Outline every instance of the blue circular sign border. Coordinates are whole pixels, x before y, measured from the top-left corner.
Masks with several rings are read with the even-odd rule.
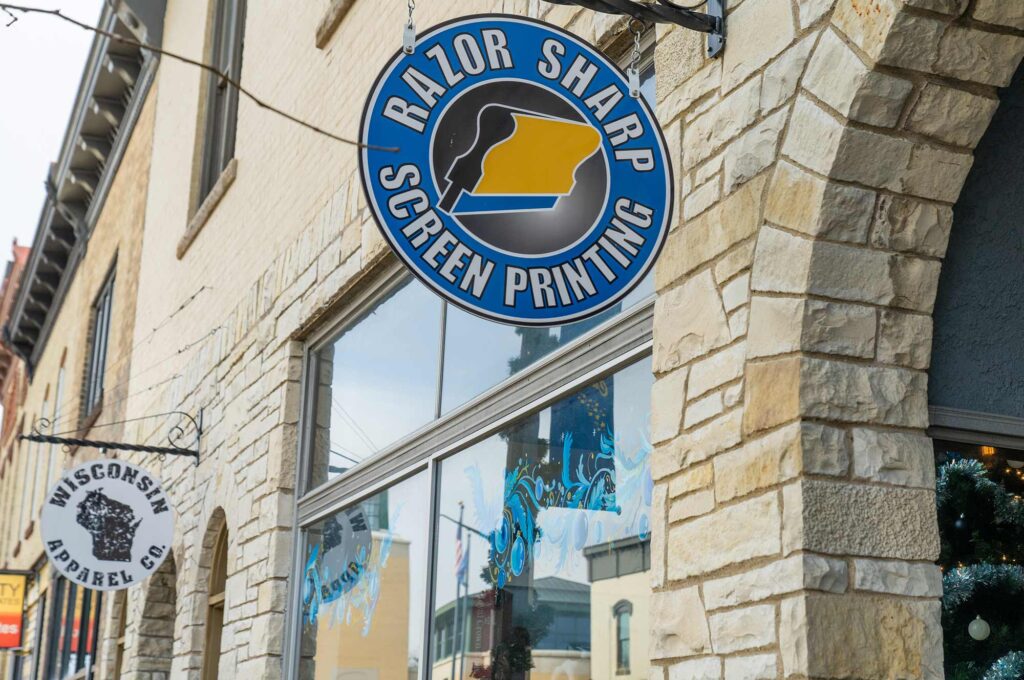
[[[653,249],[634,277],[603,301],[576,313],[550,318],[539,319],[523,318],[496,313],[492,310],[471,305],[460,299],[432,280],[409,258],[384,224],[376,198],[371,190],[372,179],[369,174],[368,149],[364,146],[358,155],[362,188],[373,218],[383,238],[408,271],[447,302],[477,317],[502,324],[526,327],[549,328],[584,320],[599,315],[620,301],[644,281],[659,258],[667,240],[675,209],[674,170],[664,132],[653,109],[643,96],[636,100],[647,116],[661,152],[660,160],[665,174],[665,216],[658,226],[658,238]],[[417,47],[440,32],[462,24],[470,24],[488,20],[527,24],[539,27],[573,43],[616,74],[628,90],[628,77],[618,65],[611,61],[595,46],[559,27],[534,18],[500,13],[482,13],[446,20],[417,35]],[[369,114],[376,104],[381,94],[381,85],[406,55],[400,48],[381,69],[375,78],[363,107],[358,138],[363,145],[367,144]],[[431,174],[430,183],[437,182]]]

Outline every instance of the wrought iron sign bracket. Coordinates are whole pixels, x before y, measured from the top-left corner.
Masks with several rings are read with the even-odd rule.
[[[79,433],[82,429],[52,434],[45,434],[51,427],[50,420],[43,418],[38,420],[30,434],[18,436],[19,440],[61,445],[67,448],[74,447],[96,448],[103,451],[114,450],[191,457],[197,467],[200,459],[199,447],[203,430],[203,412],[201,408],[196,417],[184,412],[176,411],[111,423],[91,425],[91,429],[162,417],[180,416],[180,420],[170,427],[167,434],[167,442],[170,446],[164,446],[86,439],[70,436]]]
[[[687,7],[671,0],[655,0],[649,4],[632,0],[545,0],[553,4],[582,6],[587,9],[604,13],[624,15],[642,21],[654,23],[673,23],[688,29],[708,34],[707,55],[711,58],[719,57],[725,46],[725,0],[707,0],[692,7]],[[706,5],[705,12],[697,12],[694,8]]]

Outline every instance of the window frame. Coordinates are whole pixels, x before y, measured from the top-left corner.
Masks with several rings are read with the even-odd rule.
[[[198,185],[194,209],[198,209],[214,189],[221,175],[234,157],[237,133],[239,91],[222,79],[211,73],[206,75],[205,85]],[[209,62],[236,81],[240,81],[244,47],[244,39],[247,4],[246,0],[213,0],[209,32]]]
[[[116,279],[116,262],[111,267],[91,305],[88,351],[86,355],[81,394],[81,423],[86,426],[91,425],[102,411],[105,390],[107,358],[108,354]]]
[[[615,626],[615,639],[616,675],[627,675],[631,673],[631,630],[633,606],[630,601],[622,599],[615,604],[612,609]],[[629,617],[626,621],[626,635],[624,640],[621,635],[621,629],[624,615]],[[622,646],[623,640],[627,647],[625,665],[622,659]]]
[[[204,624],[204,648],[201,671],[201,680],[216,680],[219,674],[219,665],[222,654],[222,641],[226,600],[226,582],[228,577],[229,543],[229,533],[225,522],[218,531],[214,543],[207,587],[206,610],[206,618]],[[216,587],[219,592],[213,592]]]
[[[304,561],[303,552],[308,528],[344,508],[372,497],[387,488],[426,470],[429,482],[430,514],[427,537],[426,598],[418,678],[428,680],[430,663],[434,657],[432,621],[437,550],[440,462],[503,430],[512,423],[553,404],[592,383],[653,355],[653,325],[655,292],[455,408],[441,412],[445,349],[444,326],[448,302],[442,305],[435,419],[370,455],[358,465],[313,488],[307,488],[315,445],[319,352],[334,342],[345,330],[395,290],[411,280],[416,281],[396,259],[378,270],[366,272],[369,283],[356,289],[333,315],[333,320],[304,338],[298,449],[293,515],[292,562],[285,613],[283,678],[297,678],[300,656],[302,611],[300,578]],[[643,54],[638,67],[642,74],[654,65],[655,30],[649,27],[642,39]]]

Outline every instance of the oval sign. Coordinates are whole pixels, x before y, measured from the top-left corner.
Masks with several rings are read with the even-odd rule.
[[[93,590],[119,590],[136,585],[155,571],[169,554],[173,538],[173,509],[158,481],[143,469],[122,460],[103,460],[84,464],[66,472],[46,497],[41,515],[41,535],[45,550],[53,567],[71,581]]]
[[[442,24],[419,36],[414,55],[397,54],[380,74],[363,111],[361,169],[369,204],[391,248],[418,277],[447,300],[471,312],[496,321],[524,326],[551,326],[589,317],[613,305],[644,279],[663,245],[672,210],[672,173],[663,135],[647,102],[630,96],[626,75],[594,48],[559,28],[534,20],[502,15],[477,15]]]

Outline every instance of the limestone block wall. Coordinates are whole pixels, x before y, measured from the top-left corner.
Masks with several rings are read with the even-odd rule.
[[[931,448],[924,434],[932,301],[955,202],[975,145],[1024,49],[1024,25],[1014,3],[989,0],[731,0],[728,47],[722,60],[705,60],[702,37],[678,28],[657,28],[657,110],[674,156],[678,182],[676,221],[656,270],[653,414],[656,521],[652,531],[652,678],[656,680],[790,678],[942,677]],[[153,154],[154,185],[149,192],[135,343],[147,352],[130,384],[129,415],[204,408],[203,461],[145,461],[164,481],[179,513],[174,556],[178,578],[171,678],[199,678],[212,539],[222,524],[229,530],[226,608],[220,677],[279,678],[290,572],[303,336],[390,259],[360,192],[354,150],[325,143],[242,102],[240,110],[236,179],[180,259],[176,247],[188,222],[200,75],[163,63]],[[355,1],[332,35],[316,46],[327,3],[249,6],[243,79],[260,84],[260,93],[329,128],[353,135],[372,76],[396,48],[405,6]],[[621,35],[622,20],[532,0],[420,2],[416,20],[422,26],[473,12],[502,11],[545,18],[604,46]],[[187,54],[202,50],[205,3],[169,1],[164,44]],[[152,442],[166,434],[148,425],[131,426],[126,437]],[[125,655],[141,655],[140,632],[129,624]],[[134,620],[142,617],[145,587],[128,603]]]
[[[664,89],[659,71],[659,117],[679,143],[682,209],[656,273],[654,424],[656,488],[654,642],[651,654],[666,678],[942,678],[942,656],[932,447],[925,433],[932,306],[956,201],[977,144],[998,104],[997,87],[1007,85],[1024,51],[1020,13],[1013,3],[879,0],[798,1],[745,0],[730,4],[728,48],[722,61],[700,61],[698,43],[672,65],[678,84]],[[692,35],[672,31],[659,43],[697,42]]]

